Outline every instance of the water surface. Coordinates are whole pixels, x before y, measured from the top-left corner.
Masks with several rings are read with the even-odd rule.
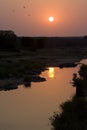
[[[60,110],[59,105],[72,97],[75,93],[75,89],[71,84],[73,73],[77,72],[79,67],[78,65],[77,67],[73,68],[68,68],[60,69],[56,67],[57,68],[51,68],[48,70],[44,71],[41,75],[41,76],[45,77],[47,81],[38,83],[33,83],[32,82],[31,87],[25,88],[24,85],[21,85],[17,88],[19,89],[8,91],[1,91],[0,94],[0,130],[50,130],[51,128],[50,122],[49,118],[52,116],[54,111]]]

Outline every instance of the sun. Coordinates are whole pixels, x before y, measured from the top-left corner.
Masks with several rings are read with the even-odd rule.
[[[54,21],[54,17],[52,16],[51,15],[48,19],[49,22],[53,22]]]

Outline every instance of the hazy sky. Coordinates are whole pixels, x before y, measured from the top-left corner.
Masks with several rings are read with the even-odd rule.
[[[13,30],[17,35],[22,36],[72,36],[87,35],[87,0],[0,0],[0,30]],[[51,23],[48,21],[48,17],[50,16],[54,16],[55,19],[53,23]]]

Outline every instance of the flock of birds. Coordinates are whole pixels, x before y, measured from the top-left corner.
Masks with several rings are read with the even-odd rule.
[[[26,6],[23,6],[24,9],[26,9]],[[28,16],[31,16],[29,13]]]
[[[14,9],[12,9],[12,12],[15,13],[17,11]],[[24,5],[24,6],[21,7],[24,9],[28,8]],[[29,14],[27,14],[27,16],[32,16]]]

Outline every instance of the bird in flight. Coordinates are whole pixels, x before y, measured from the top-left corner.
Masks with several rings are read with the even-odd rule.
[[[23,6],[23,8],[26,8],[26,6]]]
[[[14,13],[15,11],[13,8],[12,12]]]
[[[29,13],[28,16],[31,16]]]

